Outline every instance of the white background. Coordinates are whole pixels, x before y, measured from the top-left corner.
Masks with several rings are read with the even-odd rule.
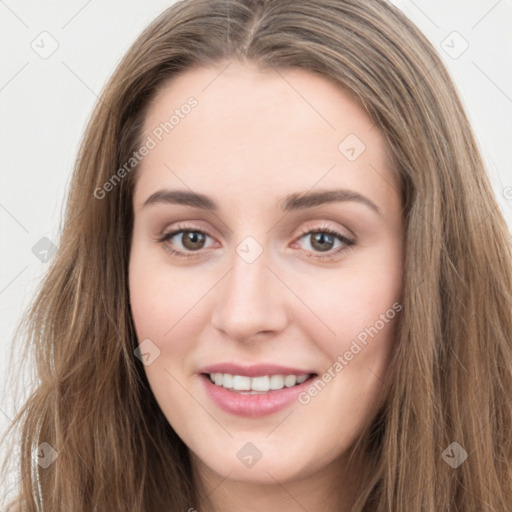
[[[146,25],[173,2],[160,0],[123,2],[119,0],[24,1],[0,0],[0,47],[3,51],[0,72],[0,170],[1,174],[0,211],[2,262],[0,269],[0,349],[6,355],[14,329],[47,267],[32,252],[32,247],[44,236],[57,245],[61,214],[79,141],[98,95],[124,53]],[[512,195],[505,192],[512,184],[512,30],[512,0],[434,0],[393,0],[418,26],[438,49],[456,83],[476,133],[499,202],[508,223],[512,227]],[[4,431],[20,404],[14,405],[4,383],[9,370],[6,358],[0,358],[0,434]],[[46,38],[46,49],[51,44],[50,37],[58,43],[57,51],[44,60],[32,48],[42,37]],[[0,503],[13,484],[2,477],[0,484]],[[469,46],[457,59],[452,57],[463,49],[464,39]],[[46,30],[51,36],[39,36]]]

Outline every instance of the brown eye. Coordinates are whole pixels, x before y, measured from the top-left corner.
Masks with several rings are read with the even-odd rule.
[[[329,227],[325,227],[314,230],[304,231],[298,239],[299,240],[305,239],[309,241],[310,248],[305,249],[308,257],[327,258],[332,258],[350,249],[355,245],[355,241],[351,240]],[[198,229],[187,229],[179,225],[175,230],[164,235],[158,241],[164,244],[166,250],[172,255],[187,257],[200,255],[206,246],[207,238],[213,239],[206,233]]]
[[[205,237],[204,233],[196,231],[184,231],[181,238],[181,242],[187,250],[195,250],[203,248],[204,243],[205,241]]]
[[[196,253],[198,253],[205,247],[207,238],[212,238],[203,231],[195,229],[185,229],[180,227],[164,235],[158,241],[164,245],[167,251],[176,256],[192,256]]]
[[[316,249],[322,252],[330,250],[334,244],[335,237],[331,234],[322,232],[318,232],[311,235],[311,246]]]
[[[299,241],[303,239],[309,241],[309,246],[305,248],[308,257],[327,258],[335,257],[351,249],[355,246],[355,241],[349,239],[330,227],[324,227],[316,229],[310,229],[302,232],[301,236],[298,239]]]

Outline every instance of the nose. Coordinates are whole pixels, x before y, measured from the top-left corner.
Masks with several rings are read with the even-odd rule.
[[[253,338],[258,334],[276,335],[285,328],[287,321],[285,302],[286,298],[286,287],[276,276],[276,270],[270,268],[265,249],[255,261],[248,262],[234,250],[231,269],[218,286],[218,299],[213,312],[211,321],[213,326],[229,338],[242,342]]]

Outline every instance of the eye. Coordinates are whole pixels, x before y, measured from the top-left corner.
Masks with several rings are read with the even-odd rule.
[[[174,255],[182,257],[187,257],[194,256],[194,254],[187,254],[187,252],[191,253],[198,252],[205,247],[206,238],[211,238],[208,234],[203,231],[190,226],[177,226],[174,230],[163,235],[158,241],[164,244],[167,251]],[[171,246],[176,246],[177,244],[179,249],[175,249]]]
[[[341,253],[348,251],[355,245],[355,241],[348,238],[334,229],[328,226],[323,226],[316,229],[308,229],[302,232],[297,240],[305,239],[309,240],[308,244],[316,254],[308,254],[307,257],[330,258],[336,257]],[[335,247],[337,241],[339,242],[337,247]],[[325,254],[317,254],[319,253],[327,253]]]
[[[334,229],[328,226],[322,226],[315,229],[307,229],[302,232],[296,240],[309,239],[309,245],[311,249],[306,249],[306,256],[309,257],[331,259],[349,250],[355,246],[356,242],[346,237]],[[205,232],[190,225],[178,225],[175,229],[163,235],[158,241],[164,245],[167,252],[178,257],[191,257],[195,256],[205,248],[206,240],[211,237]],[[336,248],[336,241],[338,241],[338,245]]]

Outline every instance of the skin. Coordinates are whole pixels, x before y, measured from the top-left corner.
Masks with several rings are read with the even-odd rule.
[[[168,421],[190,449],[196,481],[215,506],[234,511],[348,511],[356,496],[355,486],[365,466],[362,458],[350,468],[346,458],[364,428],[371,423],[386,397],[397,316],[386,324],[306,406],[296,402],[282,410],[262,418],[243,418],[220,410],[205,393],[198,371],[205,365],[227,361],[249,364],[267,362],[301,368],[313,368],[320,376],[349,349],[355,337],[401,300],[404,236],[401,202],[391,157],[383,134],[371,121],[366,111],[333,82],[317,74],[298,69],[260,72],[252,63],[189,69],[166,83],[151,104],[144,124],[144,138],[193,95],[199,104],[142,159],[134,191],[134,224],[129,270],[131,308],[139,342],[149,338],[161,353],[145,370],[154,395]],[[277,201],[289,193],[338,189],[351,189],[375,202],[381,214],[356,201],[335,202],[283,214]],[[142,206],[149,196],[161,188],[193,191],[209,195],[219,206],[217,213],[186,205],[159,202]],[[302,230],[318,233],[326,226],[357,243],[329,260],[314,242],[314,234],[301,235]],[[157,240],[178,225],[207,233],[203,245],[194,245],[180,233],[164,243]],[[351,162],[337,148],[348,134],[356,134],[367,149]],[[235,251],[246,236],[253,236],[263,253],[249,264]],[[255,465],[247,469],[235,455],[249,441],[263,454]],[[327,254],[348,246],[334,236]],[[193,255],[189,258],[170,255],[169,247]]]

